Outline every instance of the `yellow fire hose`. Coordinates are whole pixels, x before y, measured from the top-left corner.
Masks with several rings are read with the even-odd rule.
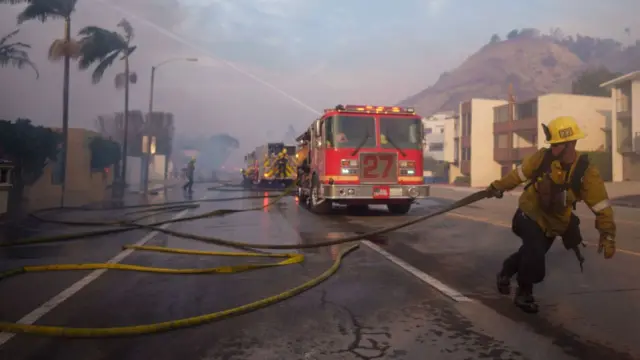
[[[257,244],[230,241],[216,238],[178,232],[160,227],[164,224],[195,220],[241,212],[259,210],[272,205],[292,191],[293,185],[265,205],[247,209],[225,209],[180,219],[168,220],[148,225],[135,223],[160,212],[181,210],[195,207],[204,200],[189,202],[171,203],[158,206],[134,206],[128,208],[151,208],[138,213],[151,213],[133,220],[116,222],[64,222],[45,219],[35,215],[39,220],[70,225],[120,226],[116,228],[80,233],[27,239],[0,245],[0,247],[16,246],[63,241],[87,237],[118,233],[142,228],[165,233],[170,235],[228,247],[246,249],[308,249],[353,242],[399,229],[470,204],[487,197],[486,191],[480,191],[458,201],[438,211],[386,228],[363,234],[320,243],[299,245]],[[45,336],[70,337],[110,337],[139,335],[155,333],[199,325],[256,310],[292,297],[314,287],[334,274],[338,269],[344,256],[357,248],[356,244],[341,250],[331,267],[318,276],[300,285],[278,294],[238,307],[198,316],[153,324],[106,328],[76,328],[0,322],[0,332],[20,333]],[[265,264],[250,264],[201,269],[179,269],[159,268],[122,264],[105,263],[83,264],[67,264],[28,266],[0,273],[0,280],[21,274],[33,272],[105,269],[184,275],[233,273],[294,264],[302,262],[305,257],[301,254],[262,253],[252,252],[212,252],[178,249],[153,246],[124,246],[130,249],[181,254],[286,258],[280,262]],[[228,201],[232,199],[212,199],[208,201]]]

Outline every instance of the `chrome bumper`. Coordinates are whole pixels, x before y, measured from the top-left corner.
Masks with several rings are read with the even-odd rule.
[[[347,200],[350,199],[374,199],[373,192],[375,187],[379,187],[380,185],[362,185],[358,184],[350,185],[349,184],[333,185],[324,184],[320,187],[321,197],[334,200],[341,199]],[[430,194],[430,185],[404,185],[394,184],[392,185],[381,185],[384,186],[388,186],[389,190],[389,195],[388,199],[419,199],[428,197]]]

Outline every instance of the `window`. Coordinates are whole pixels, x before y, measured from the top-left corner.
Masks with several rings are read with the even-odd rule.
[[[499,134],[494,136],[494,147],[499,149],[503,149],[508,148],[509,144],[509,134]]]
[[[432,134],[432,128],[428,127],[429,128],[425,128],[425,134]]]
[[[471,148],[462,148],[462,159],[463,161],[467,161],[471,159]]]
[[[418,118],[397,117],[385,116],[380,116],[380,143],[382,148],[394,148],[398,147],[402,149],[419,149],[422,143],[423,138],[422,133],[422,121]]]
[[[464,113],[462,117],[462,136],[470,136],[471,134],[471,128],[472,118],[471,113]]]
[[[528,118],[537,117],[537,102],[538,101],[535,100],[527,102],[526,103],[518,104],[516,108],[517,119],[524,119]]]
[[[333,123],[332,127],[333,131],[331,138],[327,137],[327,140],[331,142],[335,148],[354,148],[358,147],[371,148],[376,146],[376,141],[375,120],[373,116],[345,115],[333,117]]]
[[[507,122],[509,119],[509,110],[508,105],[502,105],[504,106],[499,106],[494,108],[494,122],[497,123]]]
[[[330,147],[333,142],[333,117],[328,117],[330,118],[325,119],[324,124],[326,137],[325,138],[327,141],[326,140],[325,144]]]
[[[628,87],[624,87],[615,89],[616,95],[616,111],[619,112],[626,112],[630,111],[630,100],[629,91]]]
[[[436,142],[438,143],[430,143],[428,148],[430,152],[443,151],[444,149],[444,143]]]
[[[446,128],[442,127],[439,129],[441,134],[444,134],[445,129]]]

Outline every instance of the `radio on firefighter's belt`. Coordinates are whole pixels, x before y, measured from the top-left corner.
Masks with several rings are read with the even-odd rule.
[[[541,209],[548,213],[560,213],[565,212],[569,204],[568,194],[569,184],[568,180],[570,172],[569,170],[564,171],[561,164],[557,161],[553,161],[548,172],[543,172],[534,184],[537,193],[538,201]]]

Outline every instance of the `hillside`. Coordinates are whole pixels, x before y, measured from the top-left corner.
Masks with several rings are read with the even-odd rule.
[[[515,95],[519,99],[525,99],[549,92],[570,92],[572,81],[586,69],[597,66],[604,66],[613,71],[626,72],[640,69],[640,41],[635,46],[625,47],[612,39],[601,39],[579,36],[575,38],[569,37],[560,38],[548,35],[541,36],[533,29],[524,29],[521,36],[510,34],[510,40],[500,41],[495,34],[491,42],[469,57],[457,68],[441,75],[435,84],[416,94],[402,101],[399,105],[415,107],[420,114],[427,116],[439,111],[456,110],[459,103],[472,98],[507,98],[509,83],[513,85]]]

